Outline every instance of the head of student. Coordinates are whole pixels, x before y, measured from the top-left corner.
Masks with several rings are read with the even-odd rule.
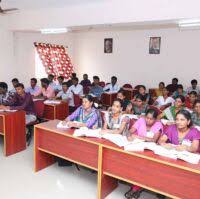
[[[72,79],[76,77],[77,77],[76,73],[72,73],[71,77]]]
[[[200,115],[200,100],[196,100],[194,103],[194,112],[198,114],[199,117]]]
[[[156,110],[152,109],[148,109],[145,115],[145,117],[146,125],[152,127],[150,126],[154,126],[153,125],[156,121],[158,116],[158,112]]]
[[[182,95],[183,93],[183,85],[181,84],[180,83],[177,87],[177,91],[179,95]]]
[[[54,75],[53,74],[49,74],[48,76],[48,80],[51,82],[53,82],[54,78]]]
[[[190,112],[186,110],[181,110],[176,114],[176,118],[175,122],[178,130],[186,129],[192,127],[193,124],[192,121]]]
[[[0,82],[0,94],[4,94],[3,95],[7,93],[8,89],[8,87],[7,83],[3,82]]]
[[[142,107],[145,101],[145,97],[143,95],[139,94],[138,94],[135,99],[135,105],[138,107]]]
[[[88,80],[88,74],[83,74],[83,80]]]
[[[172,84],[175,85],[179,84],[178,83],[178,78],[173,78],[172,80]]]
[[[31,78],[30,83],[31,87],[34,88],[35,87],[37,83],[37,79],[35,78]]]
[[[117,83],[117,77],[116,76],[112,76],[111,79],[111,84],[114,85]]]
[[[191,84],[193,89],[196,89],[198,83],[196,79],[192,79],[194,80],[191,80]]]
[[[12,79],[13,88],[14,87],[19,83],[19,80],[16,78]]]
[[[181,95],[178,95],[175,100],[175,106],[176,108],[180,108],[184,106],[185,102],[185,97]]]
[[[122,100],[123,102],[125,98],[126,98],[125,93],[123,89],[120,89],[117,94],[117,98]]]
[[[79,81],[79,79],[77,77],[73,77],[75,78],[72,78],[72,82],[75,87],[78,83]]]
[[[189,94],[189,99],[192,104],[195,104],[193,103],[197,100],[198,96],[196,91],[191,91]]]
[[[144,85],[140,85],[138,89],[139,94],[144,95],[146,92],[146,87]]]
[[[68,88],[68,83],[67,82],[63,82],[62,85],[62,90],[65,92],[67,92]]]
[[[49,79],[45,78],[43,78],[39,81],[41,81],[41,85],[43,88],[47,88],[48,87],[50,83]]]
[[[120,99],[115,99],[112,104],[111,110],[113,114],[120,114],[122,112],[123,108],[123,101]]]
[[[164,87],[162,92],[163,94],[163,96],[169,96],[169,89],[166,87]]]
[[[92,108],[94,103],[94,99],[91,95],[87,95],[83,97],[82,102],[82,106],[84,110],[88,110]]]
[[[98,76],[93,76],[93,82],[95,86],[100,84],[99,83],[100,80]]]
[[[18,83],[15,87],[17,95],[18,94],[19,95],[23,95],[25,93],[24,86],[22,83]]]
[[[159,88],[160,90],[164,89],[165,85],[164,82],[160,82],[159,84]]]
[[[60,85],[62,85],[63,81],[64,81],[64,77],[62,76],[60,76],[57,78]]]

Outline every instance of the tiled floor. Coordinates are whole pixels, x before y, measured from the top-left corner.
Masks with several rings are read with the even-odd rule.
[[[97,193],[97,176],[89,171],[83,168],[79,172],[74,166],[70,167],[60,168],[55,164],[39,172],[34,173],[33,166],[33,144],[24,151],[14,155],[7,157],[3,157],[3,144],[2,137],[0,137],[0,198],[3,199],[83,199],[96,199]],[[109,195],[106,199],[124,199],[124,194],[129,188],[128,186],[123,184],[119,184],[118,188]],[[147,199],[156,199],[155,195],[145,192],[143,192],[140,198]]]

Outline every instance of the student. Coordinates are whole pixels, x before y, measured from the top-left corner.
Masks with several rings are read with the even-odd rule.
[[[177,78],[173,78],[172,80],[172,84],[167,85],[167,89],[169,90],[170,94],[173,94],[177,89],[178,83],[178,79]]]
[[[16,86],[15,84],[16,92],[12,99],[6,103],[6,106],[0,106],[0,109],[9,110],[24,110],[26,113],[26,124],[28,124],[35,121],[36,119],[35,111],[34,109],[34,105],[31,94],[30,93],[26,93],[24,89],[24,85],[20,83],[19,82]]]
[[[91,82],[88,78],[88,74],[84,74],[83,77],[83,79],[80,84],[84,87],[90,87],[91,86]]]
[[[187,96],[187,94],[183,89],[183,87],[180,83],[178,86],[177,84],[177,89],[173,94],[174,99],[175,98],[180,95],[181,95],[185,97]]]
[[[97,109],[93,107],[94,101],[93,103],[93,98],[91,95],[87,95],[83,97],[82,101],[82,105],[78,108],[77,107],[76,111],[71,114],[71,115],[66,118],[65,122],[67,122],[68,126],[71,127],[76,127],[74,128],[80,127],[97,128],[99,124],[98,122],[99,120],[99,115]],[[76,121],[80,123],[76,123],[73,121]]]
[[[11,95],[15,95],[13,94],[17,92],[16,91],[15,87],[19,82],[20,81],[16,78],[12,79],[13,90],[12,88],[9,92]]]
[[[72,79],[77,77],[76,73],[72,73],[71,77],[70,78],[67,82],[69,87],[73,85]]]
[[[197,87],[198,83],[196,79],[192,79],[194,80],[191,80],[191,86],[187,88],[187,91],[188,95],[191,91],[195,91],[197,94],[198,96],[200,93],[200,88],[198,85]]]
[[[39,92],[35,94],[35,97],[38,97],[42,95],[45,99],[50,99],[55,98],[55,94],[54,90],[49,84],[49,80],[47,78],[43,78],[39,81],[41,81],[41,87],[42,87]]]
[[[148,105],[146,104],[146,100],[144,96],[140,94],[139,94],[137,95],[136,95],[133,105],[133,114],[138,115],[144,115],[146,112],[148,108]]]
[[[196,100],[194,104],[194,111],[191,115],[193,124],[197,126],[200,126],[200,100]],[[194,92],[193,90],[192,92]]]
[[[178,112],[183,109],[184,109],[185,97],[183,96],[177,96],[177,99],[176,97],[174,105],[167,108],[159,115],[159,118],[163,118],[163,117],[169,120],[170,122],[169,121],[168,125],[173,123],[175,120],[177,112]]]
[[[12,96],[9,94],[8,89],[8,85],[4,82],[0,82],[0,104],[4,105],[5,104],[10,100]]]
[[[122,100],[122,105],[123,109],[122,109],[125,113],[130,114],[132,113],[132,105],[130,100],[126,99],[126,97],[123,89],[120,89],[118,93],[117,94],[117,98]]]
[[[55,91],[56,89],[56,83],[54,81],[54,77],[56,77],[52,74],[49,74],[48,76],[49,84]]]
[[[194,108],[194,104],[198,97],[197,98],[197,94],[196,91],[192,91],[189,93],[189,97],[187,97],[185,103],[185,107],[189,109],[193,109]]]
[[[163,110],[168,107],[173,105],[175,101],[172,97],[169,96],[169,91],[165,86],[163,89],[162,95],[157,98],[154,104],[156,106],[162,110]]]
[[[81,96],[83,96],[83,86],[78,83],[79,81],[77,77],[76,77],[72,79],[73,85],[69,87],[69,90],[74,94]]]
[[[146,87],[143,85],[139,85],[138,90],[139,94],[142,95],[145,101],[145,103],[150,104],[152,104],[152,100],[150,94],[146,93]],[[138,95],[137,93],[135,97]]]
[[[168,129],[167,129],[159,140],[158,143],[163,146],[167,148],[175,148],[176,150],[194,152],[198,152],[199,148],[200,133],[196,128],[192,127],[193,123],[192,125],[191,115],[189,111],[185,110],[180,110],[176,115],[176,120],[175,124],[168,127]]]
[[[62,85],[62,91],[59,92],[56,97],[57,99],[61,99],[68,102],[69,107],[69,111],[70,113],[74,112],[75,108],[74,102],[74,98],[72,93],[73,92],[69,91],[67,82],[63,82]]]
[[[62,85],[64,81],[64,77],[62,76],[60,76],[57,78],[58,82],[58,83],[55,87],[55,91],[57,92],[62,91]]]
[[[163,95],[163,90],[165,87],[165,86],[164,82],[160,82],[159,84],[159,88],[155,90],[156,96],[158,97]]]
[[[118,134],[126,135],[128,133],[128,129],[129,119],[128,117],[124,117],[122,113],[123,105],[123,103],[121,99],[115,99],[113,102],[110,112],[106,112],[104,116],[104,123],[102,131],[101,129],[101,134],[107,133]]]
[[[138,138],[148,142],[157,142],[160,136],[160,135],[163,131],[163,127],[160,121],[157,121],[158,114],[156,110],[152,109],[148,109],[146,113],[144,119],[143,117],[137,120],[134,125],[133,125],[129,131],[130,135],[127,137],[129,141],[133,141],[136,138]],[[138,186],[134,185],[133,185],[129,191],[125,193],[125,197],[130,199],[131,198],[139,198],[142,190],[142,188]]]
[[[98,76],[94,76],[93,79],[93,86],[92,84],[90,91],[88,92],[92,95],[93,95],[99,99],[100,99],[103,92],[103,88],[99,85],[99,82],[100,80]]]
[[[40,90],[41,89],[38,85],[37,87],[37,79],[35,78],[31,78],[30,83],[30,88],[29,86],[26,90],[26,92],[32,94],[30,95],[35,96],[35,94],[37,94]]]
[[[112,76],[111,79],[111,83],[105,86],[103,89],[105,92],[116,93],[120,90],[120,88],[117,84],[117,77],[116,76]]]

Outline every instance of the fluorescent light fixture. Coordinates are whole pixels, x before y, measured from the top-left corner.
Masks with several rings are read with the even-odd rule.
[[[64,33],[68,32],[67,28],[50,28],[46,29],[40,29],[41,33],[44,34],[57,34]]]
[[[192,20],[191,19],[189,20],[185,20],[179,21],[178,25],[179,25],[180,28],[200,28],[200,19],[196,19]]]

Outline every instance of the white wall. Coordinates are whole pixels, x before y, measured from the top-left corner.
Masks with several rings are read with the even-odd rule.
[[[71,59],[72,57],[73,59],[73,47],[72,42],[73,44],[73,38],[71,34],[70,33],[66,34],[50,35],[44,35],[37,33],[21,33],[19,32],[14,34],[14,41],[15,61],[15,65],[19,71],[16,75],[19,79],[20,81],[26,83],[24,84],[28,86],[30,78],[35,77],[35,48],[33,43],[36,42],[41,42],[55,44],[68,46],[68,53]]]
[[[0,29],[0,46],[1,44],[0,51],[0,81],[6,81],[11,80],[11,79],[14,75],[16,72],[16,66],[15,68],[13,63],[14,59],[13,42],[13,33],[9,31],[2,29]],[[10,82],[7,83],[10,84]]]

